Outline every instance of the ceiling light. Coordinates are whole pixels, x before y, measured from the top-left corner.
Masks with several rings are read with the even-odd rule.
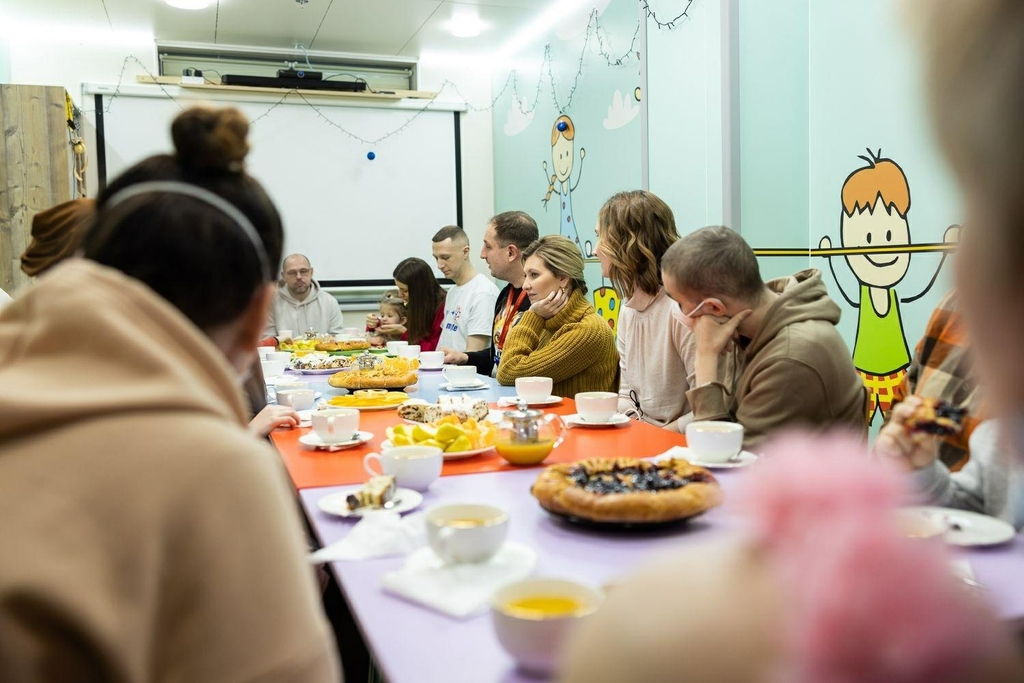
[[[452,18],[448,23],[448,29],[455,37],[474,37],[480,34],[485,25],[476,13],[471,10],[469,11],[458,11],[453,14]]]
[[[175,8],[187,10],[197,10],[206,9],[210,4],[209,0],[165,0],[166,4]]]

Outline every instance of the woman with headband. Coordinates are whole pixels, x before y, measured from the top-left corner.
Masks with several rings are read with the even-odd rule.
[[[274,289],[272,265],[281,259],[281,218],[261,186],[243,171],[248,123],[238,111],[193,109],[181,113],[171,125],[175,154],[150,157],[126,171],[98,197],[96,222],[82,238],[83,259],[71,259],[26,290],[0,316],[0,537],[6,545],[0,559],[0,680],[19,680],[336,680],[338,665],[329,626],[323,616],[292,494],[275,454],[246,430],[248,415],[240,386],[252,362]]]

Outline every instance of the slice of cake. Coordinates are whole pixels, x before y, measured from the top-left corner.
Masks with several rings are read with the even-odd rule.
[[[390,475],[379,475],[373,477],[360,489],[346,498],[347,506],[352,510],[366,507],[379,508],[392,499],[396,490],[395,477]]]
[[[407,403],[399,408],[399,417],[416,422],[427,423],[433,423],[445,416],[451,414],[456,416],[461,423],[471,419],[479,421],[486,419],[489,413],[489,408],[487,402],[481,399],[465,399],[440,405],[411,402]]]

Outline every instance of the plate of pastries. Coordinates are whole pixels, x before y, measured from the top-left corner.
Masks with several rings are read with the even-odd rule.
[[[378,356],[373,359],[372,367],[353,369],[336,373],[328,378],[328,383],[333,387],[349,389],[379,388],[384,389],[392,388],[399,389],[416,384],[418,379],[417,370],[419,363],[418,359],[401,357],[393,358],[387,358]]]

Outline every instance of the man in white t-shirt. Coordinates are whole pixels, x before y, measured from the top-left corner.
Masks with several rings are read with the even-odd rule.
[[[488,348],[491,340],[495,303],[498,293],[497,287],[490,279],[476,271],[470,260],[470,249],[468,237],[462,228],[457,226],[447,226],[438,231],[432,239],[432,253],[442,274],[455,282],[455,286],[447,292],[442,330],[438,346],[459,351],[475,351]]]

